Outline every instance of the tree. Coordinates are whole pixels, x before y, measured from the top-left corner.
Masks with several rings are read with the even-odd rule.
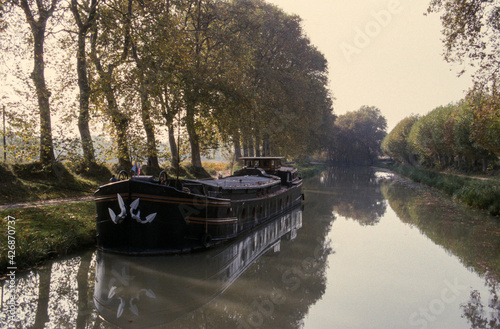
[[[449,62],[456,63],[460,65],[469,64],[475,71],[474,75],[477,83],[481,85],[486,85],[489,83],[496,83],[500,67],[500,4],[496,1],[474,0],[431,0],[428,8],[428,12],[438,12],[442,13],[441,20],[443,27],[445,54],[445,59]]]
[[[500,97],[494,88],[491,93],[487,93],[483,90],[472,90],[469,94],[466,99],[468,105],[472,111],[473,119],[471,135],[473,141],[486,150],[500,157]]]
[[[382,143],[381,147],[384,153],[389,155],[396,160],[402,163],[414,163],[415,159],[413,158],[413,154],[410,150],[408,143],[408,137],[412,127],[419,119],[419,115],[412,115],[405,118],[398,123],[395,127],[384,139]]]
[[[409,140],[412,151],[419,155],[422,163],[443,168],[451,164],[453,157],[453,152],[449,145],[450,139],[446,137],[446,124],[450,119],[454,111],[455,105],[451,104],[447,106],[440,106],[421,118],[413,125],[409,136]]]
[[[112,3],[107,3],[108,7],[101,6],[98,14],[99,18],[96,23],[92,25],[91,48],[90,56],[99,77],[96,82],[94,100],[98,103],[104,104],[99,106],[110,119],[114,129],[114,133],[116,141],[116,151],[120,167],[127,170],[132,167],[129,150],[128,131],[130,118],[126,112],[121,110],[118,103],[117,94],[120,84],[119,79],[124,77],[124,73],[117,73],[117,69],[120,65],[124,64],[128,57],[130,49],[130,35],[132,4],[132,0],[125,1],[127,2],[119,1]]]
[[[319,148],[324,137],[322,133],[325,122],[331,123],[333,119],[331,99],[327,87],[327,63],[324,57],[310,42],[303,32],[300,17],[293,15],[289,15],[274,6],[258,0],[240,0],[234,2],[227,15],[235,18],[230,22],[226,39],[228,47],[232,51],[225,59],[225,67],[220,89],[225,98],[222,106],[215,111],[219,129],[223,136],[229,136],[238,149],[242,143],[245,155],[258,155],[276,153],[299,157]],[[238,36],[231,39],[231,35]]]
[[[40,161],[44,164],[50,164],[55,160],[52,136],[51,117],[50,103],[49,101],[51,94],[46,85],[45,76],[44,47],[47,26],[47,22],[54,12],[59,0],[52,0],[48,3],[45,1],[36,1],[35,5],[33,1],[23,0],[18,1],[13,1],[14,4],[21,7],[26,15],[26,19],[30,27],[33,39],[34,68],[31,77],[35,86],[39,109],[40,121]]]
[[[76,59],[77,63],[78,85],[80,90],[79,101],[79,105],[78,128],[80,133],[82,149],[84,158],[87,165],[95,162],[95,153],[92,141],[89,124],[90,117],[89,112],[90,95],[91,91],[88,75],[86,45],[87,35],[91,27],[95,23],[97,8],[99,0],[95,0],[85,1],[80,5],[77,0],[71,0],[70,4],[70,8],[78,28],[78,47]]]
[[[217,4],[212,0],[189,0],[183,13],[184,23],[182,30],[184,35],[182,49],[184,53],[182,63],[183,72],[179,72],[179,82],[183,91],[183,100],[186,112],[184,119],[191,147],[191,163],[194,168],[198,169],[202,168],[201,159],[201,143],[200,134],[201,118],[210,117],[209,97],[213,91],[211,79],[218,76],[220,68],[220,53],[223,42],[218,38],[217,27],[219,20],[216,11]]]
[[[455,154],[459,159],[459,166],[474,170],[474,165],[476,161],[481,160],[483,167],[483,171],[487,170],[487,162],[492,159],[492,152],[489,151],[481,146],[474,138],[481,134],[481,133],[476,130],[479,123],[475,120],[476,112],[471,103],[465,101],[458,105],[453,116],[453,126],[454,150]],[[462,162],[466,162],[463,165]]]
[[[131,42],[132,54],[136,67],[136,76],[139,87],[138,89],[140,97],[141,107],[141,118],[146,135],[147,159],[148,157],[147,165],[155,171],[159,171],[158,155],[154,124],[152,116],[152,107],[150,94],[152,93],[151,86],[154,81],[155,73],[150,70],[155,70],[157,65],[152,61],[149,53],[153,51],[150,43],[151,39],[157,41],[153,34],[157,31],[153,26],[152,30],[147,22],[155,20],[155,13],[144,6],[137,9],[134,17],[140,21],[137,25],[141,27],[134,29]],[[169,15],[170,9],[167,1],[166,7],[163,2],[159,2],[163,7],[155,7],[155,10],[159,10],[161,14],[165,14]],[[165,42],[160,42],[155,45],[164,51]]]
[[[387,123],[386,119],[381,115],[381,111],[376,107],[372,106],[362,106],[359,110],[347,113],[338,117],[333,128],[333,141],[329,148],[330,158],[333,161],[339,161],[345,163],[372,164],[373,162],[380,153],[380,147],[383,140],[386,135]]]

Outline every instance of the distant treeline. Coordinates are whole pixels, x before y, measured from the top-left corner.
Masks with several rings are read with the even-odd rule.
[[[105,0],[76,0],[72,1],[11,1],[0,7],[2,22],[0,33],[3,63],[34,62],[34,72],[26,72],[33,64],[5,68],[18,96],[3,99],[7,112],[7,136],[18,143],[9,146],[9,159],[14,160],[19,153],[26,160],[39,160],[47,164],[60,159],[58,150],[66,150],[61,154],[72,154],[71,162],[96,163],[96,138],[110,138],[112,145],[103,152],[122,167],[130,169],[133,160],[147,161],[150,167],[159,167],[160,145],[168,146],[170,161],[174,166],[182,154],[190,154],[192,167],[201,167],[201,155],[219,148],[232,149],[234,155],[285,155],[296,158],[324,148],[334,121],[332,102],[327,86],[327,60],[310,42],[301,28],[301,19],[261,0]],[[44,68],[51,68],[50,79],[45,79]]]
[[[472,90],[466,98],[456,104],[438,107],[424,116],[412,115],[400,121],[394,129],[387,135],[382,144],[383,152],[399,162],[441,169],[452,168],[469,171],[486,171],[500,159],[500,98],[497,92],[480,92]]]

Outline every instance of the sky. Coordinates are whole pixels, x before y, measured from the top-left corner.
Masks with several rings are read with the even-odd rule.
[[[400,121],[411,114],[425,115],[436,107],[459,101],[473,84],[469,72],[458,78],[458,72],[464,68],[446,62],[443,57],[442,29],[439,14],[424,15],[430,0],[266,0],[289,14],[295,14],[301,17],[303,30],[312,43],[326,58],[329,64],[330,89],[334,98],[334,111],[337,115],[357,110],[363,105],[376,106],[387,120],[389,132]]]

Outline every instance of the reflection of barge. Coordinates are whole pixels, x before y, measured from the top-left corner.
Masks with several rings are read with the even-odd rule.
[[[292,210],[273,219],[250,233],[237,238],[232,243],[213,248],[205,253],[194,253],[174,256],[134,257],[119,255],[98,251],[97,256],[96,279],[94,294],[94,302],[100,316],[106,320],[122,328],[147,328],[168,323],[203,306],[222,293],[252,264],[261,256],[271,249],[278,250],[282,238],[293,240],[302,225],[302,209],[298,206]]]
[[[103,250],[129,254],[145,254],[182,252],[207,247],[232,238],[257,226],[300,203],[302,195],[302,180],[297,176],[297,168],[282,166],[280,157],[254,157],[243,158],[245,166],[232,176],[216,180],[175,180],[161,174],[158,180],[150,176],[134,176],[130,179],[113,182],[103,186],[95,193],[95,199],[97,215],[97,246]]]

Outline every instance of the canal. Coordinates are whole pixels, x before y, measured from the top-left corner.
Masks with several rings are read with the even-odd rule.
[[[181,256],[157,257],[124,257],[91,250],[49,263],[41,269],[17,275],[17,321],[11,328],[330,328],[451,328],[500,328],[500,302],[497,295],[497,286],[500,275],[500,220],[456,203],[436,192],[392,174],[367,168],[350,169],[334,168],[304,182],[305,198],[303,208],[295,209],[254,232],[213,250]],[[2,311],[0,321],[5,328],[9,294],[4,281],[2,288]]]

